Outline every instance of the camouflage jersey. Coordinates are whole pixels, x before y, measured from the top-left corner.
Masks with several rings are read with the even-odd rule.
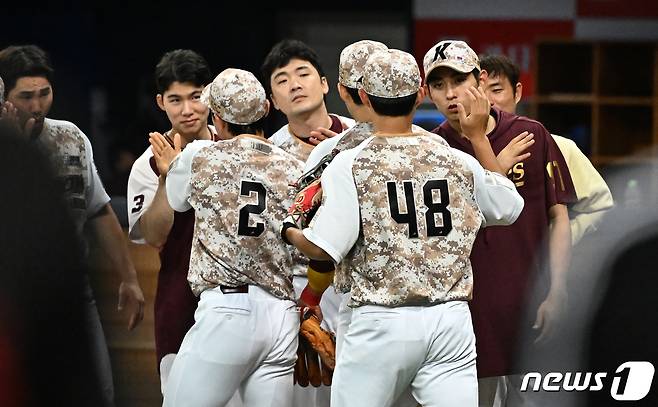
[[[354,148],[373,135],[374,131],[374,126],[368,122],[357,122],[353,127],[336,136],[321,142],[311,153],[307,161],[304,169],[305,173],[311,170],[322,160],[326,157],[328,157],[326,162],[342,151]],[[336,290],[340,292],[349,292],[351,288],[351,283],[349,279],[352,256],[347,256],[337,268],[343,268],[344,272],[336,272],[333,284]],[[445,140],[413,124],[412,129],[415,133],[426,134],[432,137],[438,143],[446,147],[449,147]],[[321,171],[314,172],[319,178],[322,173]]]
[[[222,285],[233,287],[247,284],[258,285],[278,298],[294,300],[292,276],[295,267],[301,267],[292,260],[292,249],[280,239],[281,225],[294,198],[288,184],[295,181],[301,173],[303,163],[279,148],[266,141],[247,136],[240,136],[233,139],[214,143],[195,141],[173,162],[167,178],[168,201],[175,210],[186,210],[188,206],[194,208],[196,218],[188,278],[191,288],[196,295],[207,289]]]
[[[473,173],[469,164],[433,136],[424,133],[411,136],[385,137],[371,137],[354,149],[340,153],[325,171],[322,178],[323,204],[304,233],[307,238],[322,248],[338,262],[344,259],[350,263],[350,267],[339,270],[349,275],[336,276],[337,281],[352,281],[350,306],[370,304],[389,306],[424,305],[454,300],[467,300],[471,298],[472,274],[469,257],[472,245],[483,219],[476,201]]]
[[[96,171],[93,159],[91,144],[82,131],[71,122],[56,120],[46,118],[42,132],[37,136],[36,141],[40,147],[52,158],[52,163],[57,174],[63,184],[66,198],[78,230],[81,233],[87,218],[95,214],[110,200],[104,189]]]

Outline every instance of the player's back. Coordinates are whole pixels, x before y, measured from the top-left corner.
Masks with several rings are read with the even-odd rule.
[[[292,299],[294,295],[290,278],[295,266],[291,253],[292,249],[281,240],[279,232],[288,207],[292,204],[292,192],[289,186],[301,175],[303,163],[281,149],[263,140],[242,136],[226,141],[222,141],[199,150],[192,162],[191,192],[189,201],[197,213],[189,278],[194,291],[199,292],[206,288],[218,285],[236,286],[246,284],[257,284],[280,298]]]
[[[354,284],[351,298],[358,303],[372,303],[389,306],[432,303],[471,298],[472,276],[469,258],[471,247],[482,222],[482,216],[475,199],[473,174],[465,162],[432,136],[425,134],[408,137],[373,137],[353,150],[352,172],[359,202],[362,233],[352,259]]]

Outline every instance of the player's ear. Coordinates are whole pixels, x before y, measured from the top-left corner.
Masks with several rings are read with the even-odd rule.
[[[340,98],[346,103],[348,102],[348,98],[351,99],[351,98],[345,86],[340,83],[337,83],[337,88]]]
[[[270,111],[271,104],[270,103],[266,98],[265,103],[266,112],[264,117],[267,117],[269,115]]]
[[[487,71],[483,69],[484,70],[481,70],[479,77],[480,78],[480,82],[483,83],[487,80],[489,75]]]
[[[321,82],[323,93],[324,95],[328,94],[329,90],[329,87],[327,78],[323,76],[322,78],[321,76]]]
[[[419,108],[418,107],[423,101],[425,97],[425,86],[421,87],[417,93],[417,96],[415,104],[415,108]]]
[[[278,105],[275,97],[272,93],[269,95],[273,105],[274,109],[279,110],[280,110],[279,106]]]
[[[164,111],[165,109],[163,101],[163,97],[162,94],[157,94],[156,97],[156,102],[159,108]]]
[[[359,98],[360,98],[362,103],[366,106],[370,108],[371,108],[371,105],[366,92],[361,88],[359,89],[358,90]]]
[[[517,103],[518,104],[522,97],[522,91],[523,91],[521,82],[518,82],[515,87],[515,94],[514,92],[515,103]]]

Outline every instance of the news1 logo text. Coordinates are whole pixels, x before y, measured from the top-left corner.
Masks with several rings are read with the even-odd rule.
[[[597,373],[587,372],[550,372],[543,375],[537,372],[530,372],[524,375],[521,386],[521,392],[531,391],[536,392],[542,390],[548,392],[565,391],[569,392],[600,391],[606,387],[608,373],[602,372]],[[612,378],[612,382],[610,386],[610,394],[613,399],[621,401],[637,401],[642,399],[649,393],[655,371],[653,364],[646,361],[630,361],[622,364],[617,368]]]

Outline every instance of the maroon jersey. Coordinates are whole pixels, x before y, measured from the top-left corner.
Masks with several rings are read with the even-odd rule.
[[[529,149],[531,156],[511,169],[508,176],[515,184],[525,203],[524,209],[515,223],[510,226],[495,226],[482,229],[476,238],[471,255],[474,278],[473,298],[470,303],[476,340],[478,377],[502,376],[514,373],[513,363],[518,353],[521,329],[529,328],[532,323],[522,318],[530,312],[534,321],[538,304],[528,304],[529,295],[534,283],[544,281],[546,286],[550,276],[547,267],[540,267],[548,250],[549,210],[554,205],[575,202],[575,192],[566,163],[558,147],[549,133],[538,121],[493,109],[491,113],[497,124],[488,137],[496,155],[516,136],[525,130],[533,133],[535,142]],[[474,156],[474,151],[469,141],[453,129],[447,121],[433,131],[446,139],[451,146]]]

